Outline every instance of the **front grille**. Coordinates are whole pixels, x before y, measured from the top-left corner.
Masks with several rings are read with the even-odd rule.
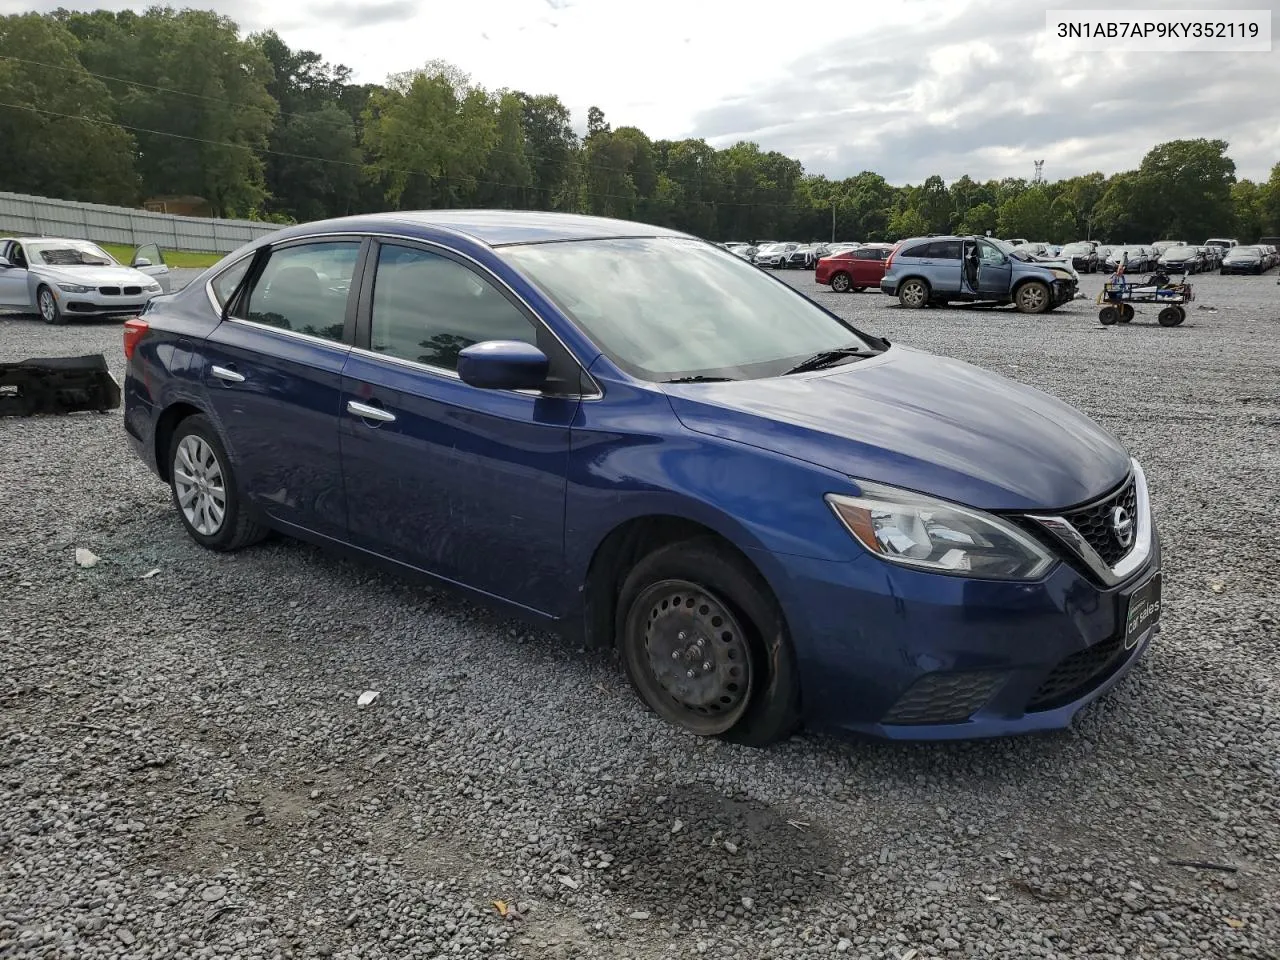
[[[114,296],[120,295],[120,288],[117,286],[103,286],[99,288],[99,292],[103,295]]]
[[[1113,567],[1132,549],[1133,539],[1126,547],[1117,539],[1112,523],[1112,513],[1117,506],[1122,506],[1136,525],[1137,519],[1136,492],[1135,480],[1131,477],[1121,488],[1102,500],[1082,509],[1065,513],[1064,517],[1086,541],[1108,567]]]
[[[964,721],[986,703],[1004,678],[1004,674],[989,672],[971,672],[967,673],[936,673],[928,674],[916,681],[898,700],[881,721],[886,724],[909,725],[951,723]]]
[[[1118,632],[1112,636],[1083,650],[1066,657],[1050,673],[1028,702],[1026,709],[1029,712],[1053,709],[1078,699],[1110,676],[1124,661],[1126,652],[1123,648],[1123,632]]]
[[[138,296],[141,292],[141,287],[135,286],[128,286],[123,288],[123,294],[127,296]]]

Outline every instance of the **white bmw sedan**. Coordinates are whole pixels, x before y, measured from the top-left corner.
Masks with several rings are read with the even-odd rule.
[[[48,324],[61,324],[69,317],[125,317],[139,314],[151,298],[168,292],[169,281],[168,271],[155,244],[147,244],[136,251],[132,266],[122,265],[98,245],[83,240],[33,237],[0,240],[0,308],[39,314]]]

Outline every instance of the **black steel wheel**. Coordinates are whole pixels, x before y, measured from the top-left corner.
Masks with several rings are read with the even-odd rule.
[[[799,723],[798,684],[785,622],[768,586],[745,560],[713,538],[702,538],[663,546],[638,562],[624,581],[618,601],[618,642],[629,680],[646,705],[665,720],[698,736],[715,736],[754,746],[763,746],[787,737]]]
[[[1162,326],[1168,327],[1175,326],[1183,321],[1176,306],[1167,306],[1159,312],[1157,317],[1158,323]]]
[[[1119,312],[1115,306],[1108,305],[1102,307],[1099,312],[1099,320],[1102,325],[1114,325],[1119,320]]]
[[[1135,315],[1135,309],[1131,304],[1125,303],[1119,304],[1119,323],[1128,323],[1132,321]]]

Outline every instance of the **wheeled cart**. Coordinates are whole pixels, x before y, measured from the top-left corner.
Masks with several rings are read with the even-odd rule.
[[[1099,320],[1103,325],[1131,322],[1136,314],[1133,303],[1152,303],[1162,305],[1157,317],[1159,325],[1168,327],[1177,326],[1186,319],[1185,304],[1195,299],[1193,288],[1189,283],[1172,283],[1164,275],[1154,275],[1141,282],[1130,282],[1126,275],[1116,274],[1106,280],[1096,302],[1100,305]]]

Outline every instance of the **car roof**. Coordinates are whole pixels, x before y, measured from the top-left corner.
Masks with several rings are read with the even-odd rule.
[[[416,227],[446,231],[492,246],[511,244],[633,237],[670,237],[691,238],[688,234],[658,226],[611,218],[541,211],[481,210],[444,210],[398,211],[389,213],[337,218],[290,227],[271,236],[285,238],[300,233],[339,232],[347,228],[364,232],[381,226],[392,228]]]

